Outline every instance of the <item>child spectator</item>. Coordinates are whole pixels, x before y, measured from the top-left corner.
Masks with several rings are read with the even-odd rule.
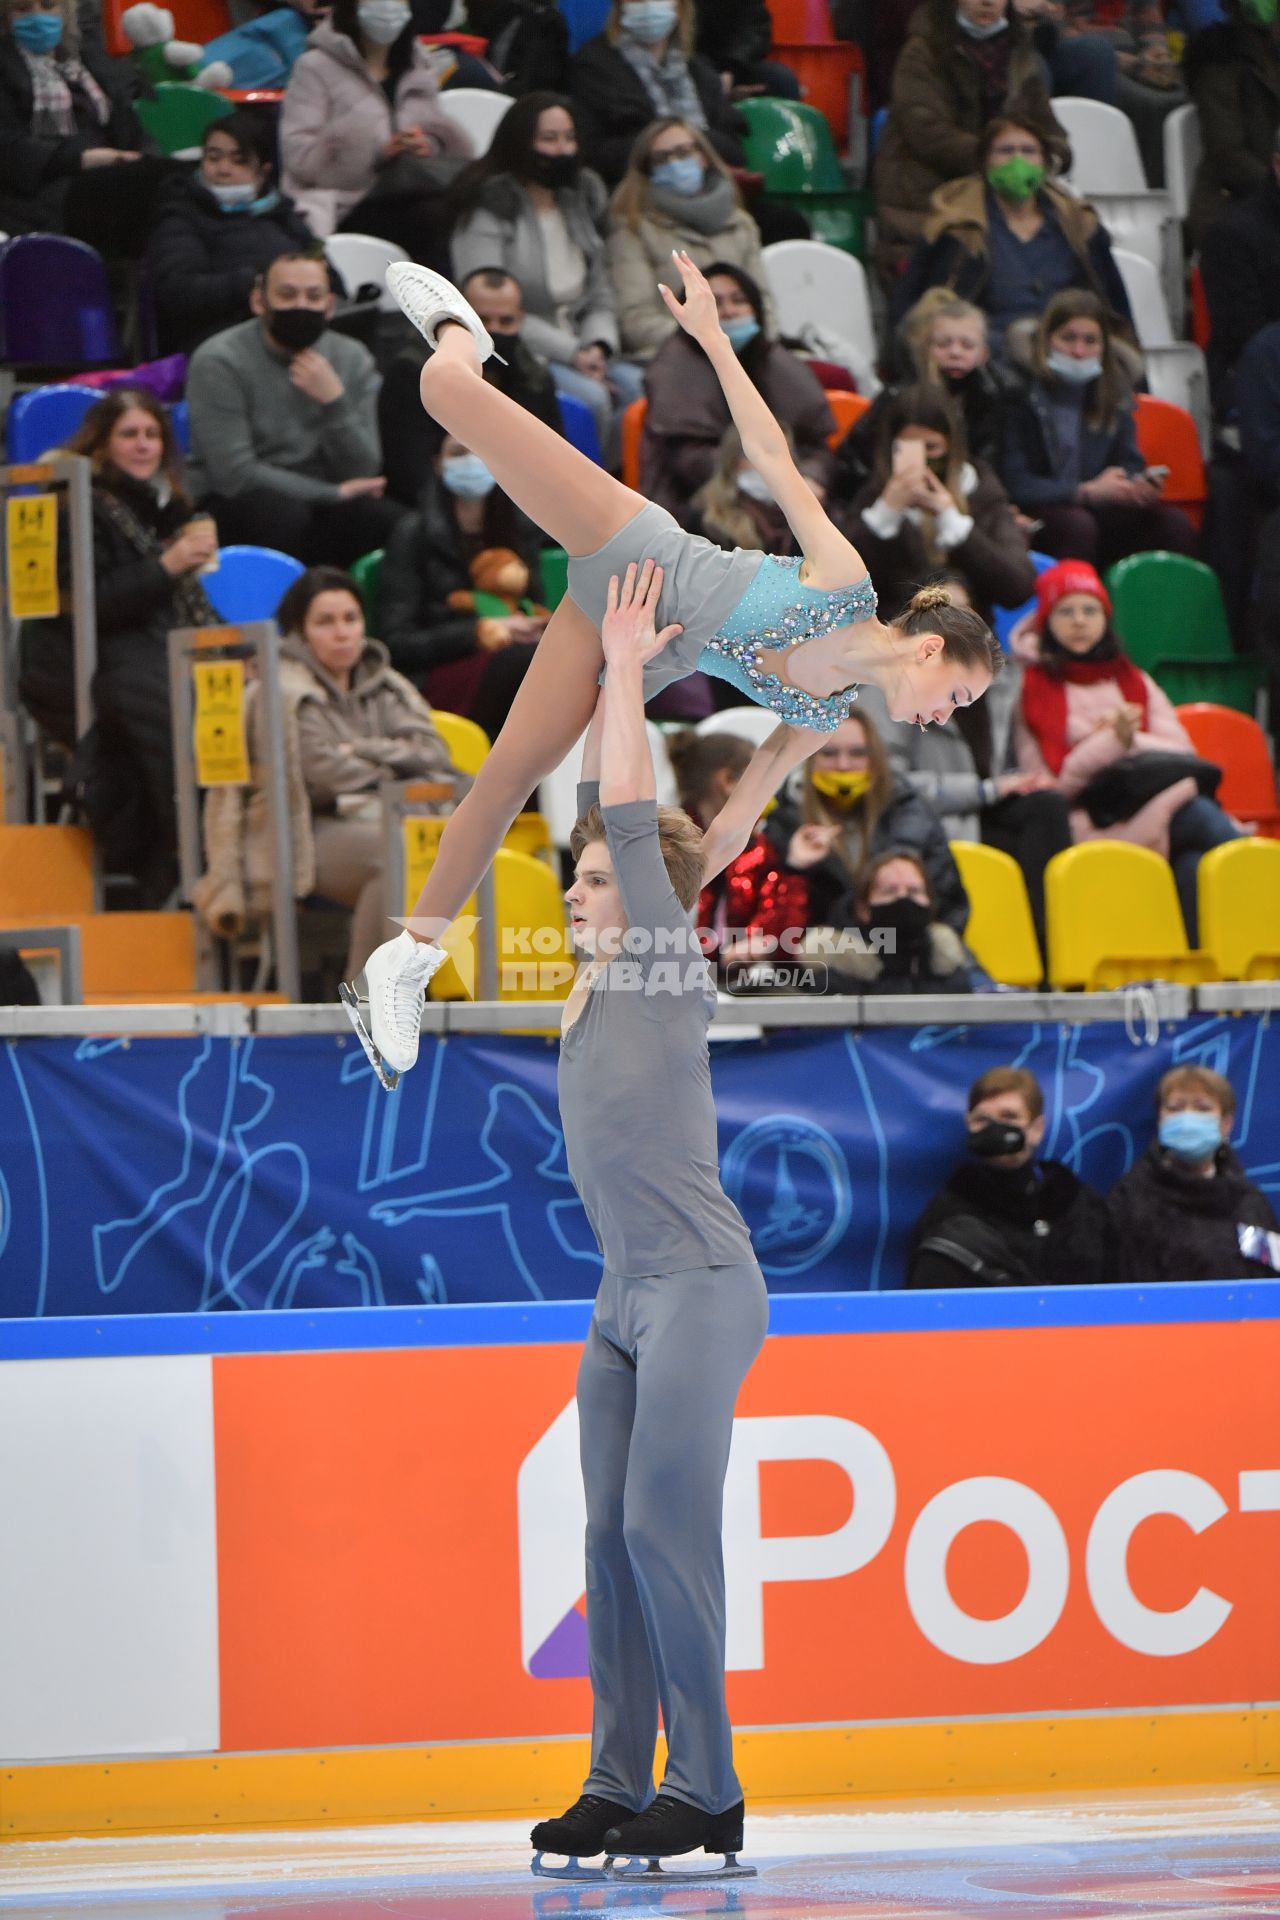
[[[1087,1284],[1114,1280],[1117,1250],[1107,1203],[1061,1162],[1036,1158],[1046,1131],[1043,1092],[1034,1074],[1024,1067],[995,1067],[980,1075],[969,1089],[965,1119],[968,1155],[923,1211],[913,1233],[906,1278],[908,1288],[931,1289],[983,1286],[1043,1286]]]
[[[1193,554],[1197,537],[1184,511],[1161,501],[1159,478],[1150,477],[1137,438],[1132,386],[1142,370],[1140,355],[1117,337],[1101,302],[1091,292],[1071,291],[1055,295],[1037,325],[1022,323],[1009,339],[1010,360],[1020,369],[1022,384],[1005,409],[1001,476],[1010,496],[1024,512],[1043,521],[1037,547],[1051,555],[1081,559],[1100,569],[1131,553],[1158,548]]]
[[[1241,1246],[1242,1229],[1259,1228],[1274,1234],[1279,1223],[1267,1196],[1249,1179],[1229,1143],[1236,1106],[1233,1088],[1227,1078],[1205,1067],[1187,1063],[1164,1073],[1156,1089],[1157,1132],[1147,1151],[1114,1186],[1107,1200],[1119,1243],[1119,1280],[1132,1284],[1153,1284],[1170,1281],[1253,1279],[1275,1277],[1275,1259],[1256,1258]]]
[[[1067,560],[1042,574],[1037,584],[1037,609],[1015,631],[1011,645],[1024,665],[1021,704],[1015,727],[1019,764],[1029,773],[1051,775],[1070,806],[1075,841],[1113,837],[1151,848],[1171,860],[1189,940],[1196,945],[1196,873],[1201,854],[1239,836],[1239,829],[1198,783],[1203,766],[1165,693],[1125,655],[1110,624],[1112,603],[1097,573],[1086,564]]]

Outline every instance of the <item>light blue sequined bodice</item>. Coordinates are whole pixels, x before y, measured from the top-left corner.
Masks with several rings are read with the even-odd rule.
[[[821,698],[789,685],[756,664],[758,650],[788,647],[873,617],[878,603],[869,575],[855,585],[826,591],[806,586],[797,578],[802,559],[765,556],[749,587],[719,632],[702,650],[697,663],[699,669],[736,686],[754,702],[767,707],[789,724],[832,732],[843,722],[858,694],[855,687]]]

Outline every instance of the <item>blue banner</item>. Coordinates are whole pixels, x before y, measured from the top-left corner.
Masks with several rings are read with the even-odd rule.
[[[556,1044],[543,1038],[424,1038],[420,1062],[392,1097],[382,1093],[357,1046],[334,1038],[8,1041],[0,1050],[0,1317],[589,1299],[598,1284],[600,1257],[566,1168],[555,1094]],[[996,1063],[1030,1066],[1045,1089],[1048,1123],[1044,1151],[1105,1192],[1151,1140],[1154,1084],[1169,1065],[1195,1060],[1229,1076],[1239,1100],[1234,1142],[1253,1180],[1280,1195],[1280,1028],[1254,1016],[1199,1016],[1167,1030],[1154,1046],[1133,1044],[1116,1024],[792,1031],[712,1046],[724,1182],[745,1216],[773,1293],[897,1288],[914,1220],[962,1152],[964,1093],[975,1075]]]

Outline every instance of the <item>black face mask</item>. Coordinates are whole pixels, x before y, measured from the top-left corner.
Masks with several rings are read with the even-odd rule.
[[[880,952],[886,972],[904,967],[921,948],[933,917],[932,908],[904,895],[886,903],[869,907],[866,916],[871,929],[887,929],[893,937]]]
[[[979,1128],[968,1132],[967,1139],[970,1152],[982,1159],[1002,1158],[1023,1152],[1027,1143],[1027,1136],[1023,1129],[1011,1123],[987,1118]]]
[[[577,184],[582,164],[576,154],[546,154],[535,150],[530,153],[528,160],[528,176],[535,184],[552,189],[568,188]]]
[[[315,345],[327,326],[327,317],[322,311],[306,308],[268,309],[268,326],[272,337],[280,347],[291,353],[307,350]]]

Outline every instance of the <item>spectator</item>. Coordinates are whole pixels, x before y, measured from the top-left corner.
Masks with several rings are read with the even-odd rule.
[[[803,875],[788,868],[766,835],[757,830],[744,849],[700,894],[696,916],[704,951],[722,977],[776,951],[784,935],[808,925],[808,886]],[[734,733],[717,731],[702,736],[692,729],[668,737],[668,749],[677,780],[680,805],[705,831],[717,817],[752,758],[753,744]]]
[[[967,993],[991,983],[975,966],[958,932],[940,920],[922,857],[911,849],[890,847],[871,858],[851,894],[835,906],[832,929],[812,929],[804,944],[803,959],[817,958],[824,953],[823,933],[854,929],[864,937],[859,944],[836,942],[828,960],[828,991],[894,995]]]
[[[731,173],[701,130],[675,118],[655,121],[637,138],[626,174],[611,200],[608,225],[608,259],[624,350],[644,361],[679,330],[656,290],[660,281],[680,293],[683,285],[672,261],[673,250],[683,250],[704,270],[716,260],[738,266],[760,285],[764,280],[759,228],[744,206]],[[766,320],[773,325],[772,305],[765,294]]]
[[[377,376],[367,348],[327,328],[335,303],[324,258],[290,251],[267,266],[249,298],[254,318],[208,339],[192,358],[188,377],[193,487],[215,516],[223,541],[269,542],[310,565],[323,559],[348,562],[384,544],[403,509],[385,500],[376,415]]]
[[[1253,579],[1254,617],[1259,644],[1267,661],[1273,687],[1271,714],[1280,712],[1280,606],[1280,319],[1263,328],[1250,342],[1239,362],[1239,386],[1249,397],[1249,405],[1240,410],[1240,429],[1245,476],[1254,496],[1249,504],[1258,523],[1256,534],[1256,572]]]
[[[1013,1066],[988,1069],[969,1088],[965,1121],[968,1155],[924,1210],[914,1229],[905,1280],[910,1289],[936,1289],[981,1286],[1052,1286],[1113,1281],[1118,1252],[1106,1202],[1061,1162],[1036,1158],[1046,1131],[1042,1087],[1029,1069]]]
[[[490,148],[458,181],[454,201],[458,221],[453,236],[453,277],[460,282],[480,268],[500,268],[520,282],[525,310],[523,343],[549,364],[558,388],[590,406],[606,453],[616,438],[615,410],[640,394],[639,370],[617,357],[619,338],[613,291],[606,264],[603,227],[606,199],[600,178],[581,164],[573,108],[567,99],[548,93],[531,93],[516,102],[499,123]]]
[[[1215,412],[1219,419],[1231,419],[1236,412],[1235,368],[1248,343],[1266,326],[1280,320],[1280,134],[1278,130],[1268,169],[1260,183],[1244,196],[1223,206],[1205,228],[1200,261],[1211,329],[1207,357]],[[1280,95],[1275,108],[1280,119]]]
[[[5,0],[0,12],[0,224],[7,234],[53,231],[87,241],[105,255],[137,256],[145,244],[158,192],[172,166],[150,152],[132,105],[126,71],[82,42],[74,6],[64,9],[58,0]]]
[[[190,353],[210,335],[249,318],[251,292],[260,274],[280,254],[313,248],[316,242],[305,220],[271,182],[273,134],[267,124],[242,109],[209,125],[203,137],[199,168],[174,180],[160,206],[146,257],[163,353]]]
[[[218,624],[199,575],[217,553],[213,523],[194,514],[181,484],[180,458],[166,411],[148,390],[120,388],[95,401],[65,451],[88,457],[92,470],[93,558],[98,658],[92,693],[96,721],[82,773],[86,810],[107,870],[135,875],[147,906],[162,906],[177,881],[177,841],[169,690],[168,635],[174,628]],[[42,727],[66,746],[75,743],[73,644],[69,614],[49,622],[23,624],[21,696]],[[67,541],[58,543],[63,591],[72,592]]]
[[[390,666],[385,646],[367,636],[360,594],[349,574],[318,565],[290,584],[276,612],[282,638],[280,680],[285,726],[285,765],[299,769],[303,791],[290,794],[296,897],[316,894],[354,910],[345,978],[355,979],[372,949],[385,937],[389,909],[383,871],[385,834],[378,788],[385,779],[449,778],[455,772],[425,700]],[[262,793],[225,788],[210,796],[205,815],[206,867],[196,902],[215,932],[237,932],[248,908],[264,909],[274,877],[269,818]],[[256,702],[249,709],[250,748],[255,764],[262,759]]]
[[[469,137],[441,107],[431,59],[416,37],[408,0],[335,0],[330,18],[319,21],[289,76],[281,110],[280,135],[285,187],[316,234],[326,237],[341,229],[377,235],[405,248],[412,257],[434,266],[444,265],[444,191],[452,169],[441,163],[466,158],[473,150]]]
[[[1050,773],[1019,770],[1013,757],[1013,720],[1020,698],[1021,668],[1011,659],[981,702],[957,708],[952,726],[917,729],[891,719],[883,695],[875,688],[861,688],[858,707],[880,729],[894,774],[906,778],[939,815],[948,840],[980,841],[1012,856],[1021,868],[1042,955],[1046,949],[1044,874],[1049,859],[1073,843],[1067,806]],[[959,606],[972,605],[965,580],[945,571],[934,579]]]
[[[644,378],[649,405],[641,455],[641,492],[680,517],[687,513],[694,494],[713,474],[730,415],[715,373],[700,346],[680,331],[657,352]],[[739,267],[716,261],[706,271],[722,324],[742,364],[782,427],[791,433],[801,470],[825,487],[832,469],[828,443],[836,425],[815,373],[768,335],[760,285]]]
[[[1016,10],[1032,33],[1054,96],[1083,96],[1114,105],[1118,78],[1116,48],[1106,33],[1091,30],[1075,31],[1073,16],[1078,0],[1012,0]],[[1091,0],[1079,0],[1081,20],[1087,20],[1091,12]],[[1109,13],[1115,12],[1125,0],[1102,0]]]
[[[500,341],[501,361],[495,353],[484,362],[482,377],[556,431],[562,431],[562,420],[554,380],[546,365],[523,339],[525,320],[521,288],[514,277],[501,268],[476,270],[461,285],[461,290],[493,338]],[[439,429],[420,403],[419,383],[426,352],[418,335],[392,359],[379,393],[378,408],[388,494],[408,506],[416,506],[439,447]]]
[[[1153,188],[1164,187],[1163,124],[1169,113],[1187,98],[1172,53],[1161,0],[1064,0],[1060,0],[1059,52],[1055,59],[1055,94],[1073,94],[1094,91],[1078,84],[1062,84],[1057,74],[1060,62],[1079,57],[1079,50],[1088,43],[1095,47],[1111,46],[1115,70],[1109,90],[1098,90],[1095,96],[1123,110],[1134,125],[1147,182]]]
[[[921,238],[892,301],[895,315],[902,315],[930,287],[944,286],[985,310],[992,351],[1002,352],[1007,328],[1018,319],[1040,314],[1049,298],[1066,288],[1092,291],[1115,315],[1130,319],[1129,301],[1106,232],[1093,208],[1065,191],[1050,178],[1052,156],[1034,122],[1020,116],[1001,116],[990,121],[979,140],[978,171],[948,184],[935,194]]]
[[[1007,0],[928,0],[916,13],[893,76],[891,103],[874,162],[881,264],[891,279],[911,246],[926,232],[932,195],[948,184],[986,169],[980,136],[994,118],[1011,115],[1057,138],[1060,158],[1067,152],[1065,137],[1054,119],[1032,31]]]
[[[781,509],[777,505],[762,477],[745,456],[737,428],[730,425],[723,438],[717,463],[709,480],[695,493],[687,519],[688,528],[731,552],[736,547],[757,549],[782,557],[795,556],[802,551]],[[817,482],[809,482],[820,497],[823,491]]]
[[[1133,386],[1142,369],[1140,355],[1117,336],[1101,302],[1091,292],[1071,291],[1055,295],[1038,324],[1020,323],[1009,339],[1009,357],[1022,376],[1021,390],[1006,408],[1001,475],[1009,494],[1024,512],[1039,517],[1043,530],[1036,535],[1038,549],[1055,556],[1080,558],[1102,569],[1130,553],[1158,548],[1194,554],[1197,537],[1184,511],[1160,500],[1161,475],[1149,471],[1137,440]]]
[[[1184,56],[1184,74],[1189,94],[1198,111],[1203,148],[1190,213],[1189,232],[1191,244],[1200,245],[1225,204],[1242,199],[1264,183],[1271,165],[1280,110],[1280,43],[1273,0],[1223,0],[1228,19],[1190,38]]]
[[[717,68],[694,51],[694,0],[612,0],[604,31],[580,48],[570,64],[570,88],[586,160],[612,188],[623,179],[636,138],[655,118],[677,118],[703,132],[729,166],[743,166],[744,156],[738,137],[738,120]]]
[[[768,837],[791,871],[803,873],[810,887],[810,919],[817,924],[840,924],[834,913],[838,903],[849,904],[853,890],[874,855],[908,850],[920,856],[939,919],[961,934],[968,919],[968,899],[939,818],[909,782],[893,773],[880,735],[871,720],[855,714],[827,737],[811,758],[789,778],[764,826]]]
[[[931,574],[943,566],[966,582],[967,600],[989,621],[992,605],[1018,606],[1032,593],[1035,577],[1027,546],[1001,482],[988,466],[969,462],[961,421],[937,386],[915,385],[900,390],[882,410],[876,452],[870,477],[843,509],[840,517],[852,543],[862,555],[886,605],[904,605]]]
[[[545,617],[522,614],[488,617],[450,607],[450,597],[472,589],[472,563],[485,551],[504,548],[516,554],[529,571],[533,597],[537,598],[541,533],[496,485],[483,461],[448,434],[440,441],[415,513],[403,519],[388,541],[379,582],[380,623],[394,666],[422,686],[433,706],[472,717],[493,739],[501,727],[545,625]]]
[[[767,0],[694,0],[697,53],[719,72],[728,92],[740,91],[796,100],[801,99],[801,87],[791,67],[768,57],[775,33]]]
[[[1206,1067],[1187,1063],[1164,1073],[1156,1089],[1157,1134],[1147,1151],[1117,1183],[1107,1198],[1119,1245],[1119,1280],[1132,1284],[1154,1284],[1169,1281],[1252,1279],[1273,1277],[1276,1263],[1243,1251],[1242,1231],[1252,1227],[1275,1233],[1278,1222],[1267,1196],[1248,1178],[1229,1141],[1235,1114],[1235,1096],[1229,1080]]]
[[[1051,775],[1070,806],[1074,839],[1118,838],[1153,849],[1171,860],[1190,943],[1196,945],[1196,873],[1202,852],[1239,836],[1239,829],[1199,784],[1193,746],[1165,693],[1126,657],[1110,625],[1112,603],[1093,567],[1066,560],[1039,576],[1036,612],[1015,630],[1012,647],[1024,665],[1021,704],[1015,726],[1019,763],[1026,772]]]

